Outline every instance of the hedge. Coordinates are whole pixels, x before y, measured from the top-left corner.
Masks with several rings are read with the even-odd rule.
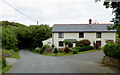
[[[105,56],[112,57],[113,58],[120,59],[120,44],[114,43],[109,43],[105,45],[103,49],[103,51],[105,54]]]
[[[84,51],[93,50],[93,46],[85,46],[83,47],[77,47],[73,48],[79,50],[79,52]]]

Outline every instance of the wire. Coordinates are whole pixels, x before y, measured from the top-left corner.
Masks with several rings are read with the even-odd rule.
[[[34,21],[37,22],[38,22],[38,21],[26,15],[22,12],[18,10],[18,9],[14,7],[10,4],[4,0],[2,0],[3,2],[7,4],[18,12],[23,15],[29,19]]]

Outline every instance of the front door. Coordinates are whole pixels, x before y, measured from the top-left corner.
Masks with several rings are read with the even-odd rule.
[[[101,47],[101,41],[96,41],[96,49],[100,49]]]

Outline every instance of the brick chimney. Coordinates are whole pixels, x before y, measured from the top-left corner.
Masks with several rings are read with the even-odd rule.
[[[92,24],[92,19],[89,19],[89,24]]]

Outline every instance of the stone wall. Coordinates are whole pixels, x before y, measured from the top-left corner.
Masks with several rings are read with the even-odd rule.
[[[120,67],[120,60],[116,59],[106,56],[104,56],[102,62],[104,65],[109,66],[116,67]]]

